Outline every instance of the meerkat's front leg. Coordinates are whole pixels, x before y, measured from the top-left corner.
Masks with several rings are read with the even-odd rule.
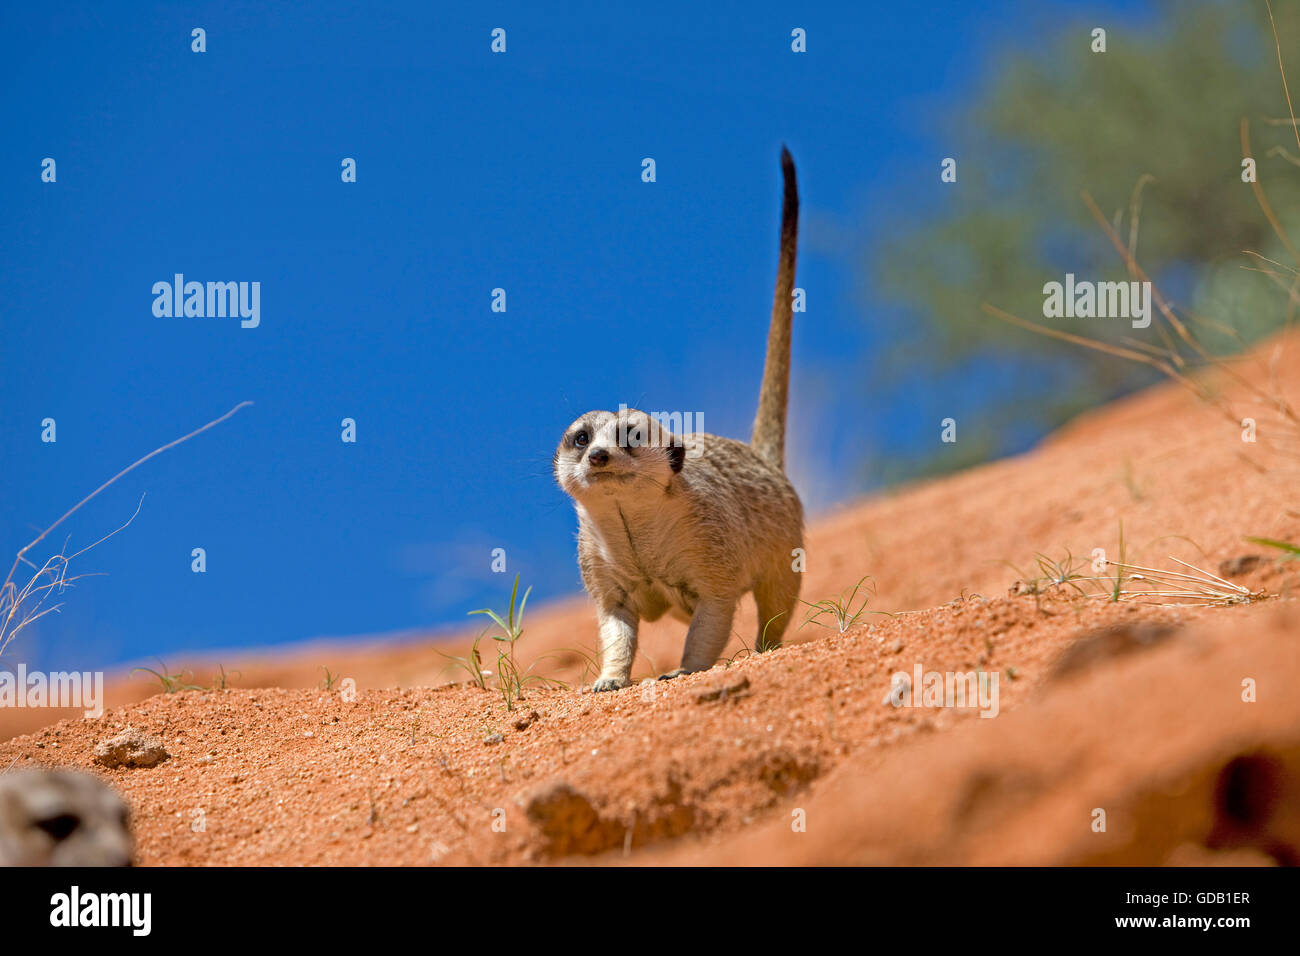
[[[630,685],[630,674],[636,650],[638,617],[624,606],[598,610],[600,636],[602,647],[602,666],[600,676],[593,686],[593,692],[617,690]]]
[[[660,676],[662,681],[686,674],[708,669],[715,663],[731,636],[731,627],[736,605],[735,599],[702,598],[696,607],[686,637],[680,668]]]

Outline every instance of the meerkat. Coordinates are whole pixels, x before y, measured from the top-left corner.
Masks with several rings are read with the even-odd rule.
[[[128,866],[132,864],[133,843],[128,824],[128,809],[119,794],[92,774],[68,769],[32,769],[0,774],[0,866]]]
[[[793,159],[784,147],[781,154],[784,188],[778,267],[760,396],[750,444],[709,434],[675,435],[656,418],[634,409],[587,412],[567,427],[552,462],[556,481],[574,501],[578,519],[578,562],[585,587],[596,606],[603,664],[593,691],[614,691],[629,685],[640,620],[653,621],[668,613],[689,625],[679,668],[660,676],[660,680],[712,668],[729,639],[736,606],[745,593],[753,592],[758,611],[757,649],[776,647],[787,628],[801,589],[796,557],[802,550],[803,516],[800,499],[783,471],[799,195]]]

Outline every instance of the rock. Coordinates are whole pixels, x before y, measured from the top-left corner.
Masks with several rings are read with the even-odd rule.
[[[484,745],[495,745],[503,742],[504,736],[499,732],[497,733],[493,733],[485,737],[483,741]]]
[[[521,731],[525,730],[541,717],[535,709],[525,716],[522,716],[515,721],[513,725],[516,731]]]
[[[99,742],[94,749],[94,758],[97,763],[108,768],[126,767],[131,768],[150,768],[168,759],[169,755],[159,739],[134,731],[129,727],[118,736]]]

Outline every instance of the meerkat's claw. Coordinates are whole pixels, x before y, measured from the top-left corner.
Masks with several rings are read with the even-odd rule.
[[[625,687],[629,686],[629,681],[622,678],[601,678],[594,683],[592,689],[594,693],[612,691],[616,691]]]
[[[662,681],[671,680],[689,673],[691,672],[680,667],[672,671],[663,674],[658,677],[658,680]]]

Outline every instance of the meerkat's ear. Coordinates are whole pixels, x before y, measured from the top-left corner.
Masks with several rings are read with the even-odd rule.
[[[684,465],[686,449],[683,443],[679,442],[675,442],[668,446],[669,460],[673,473],[679,473]]]

